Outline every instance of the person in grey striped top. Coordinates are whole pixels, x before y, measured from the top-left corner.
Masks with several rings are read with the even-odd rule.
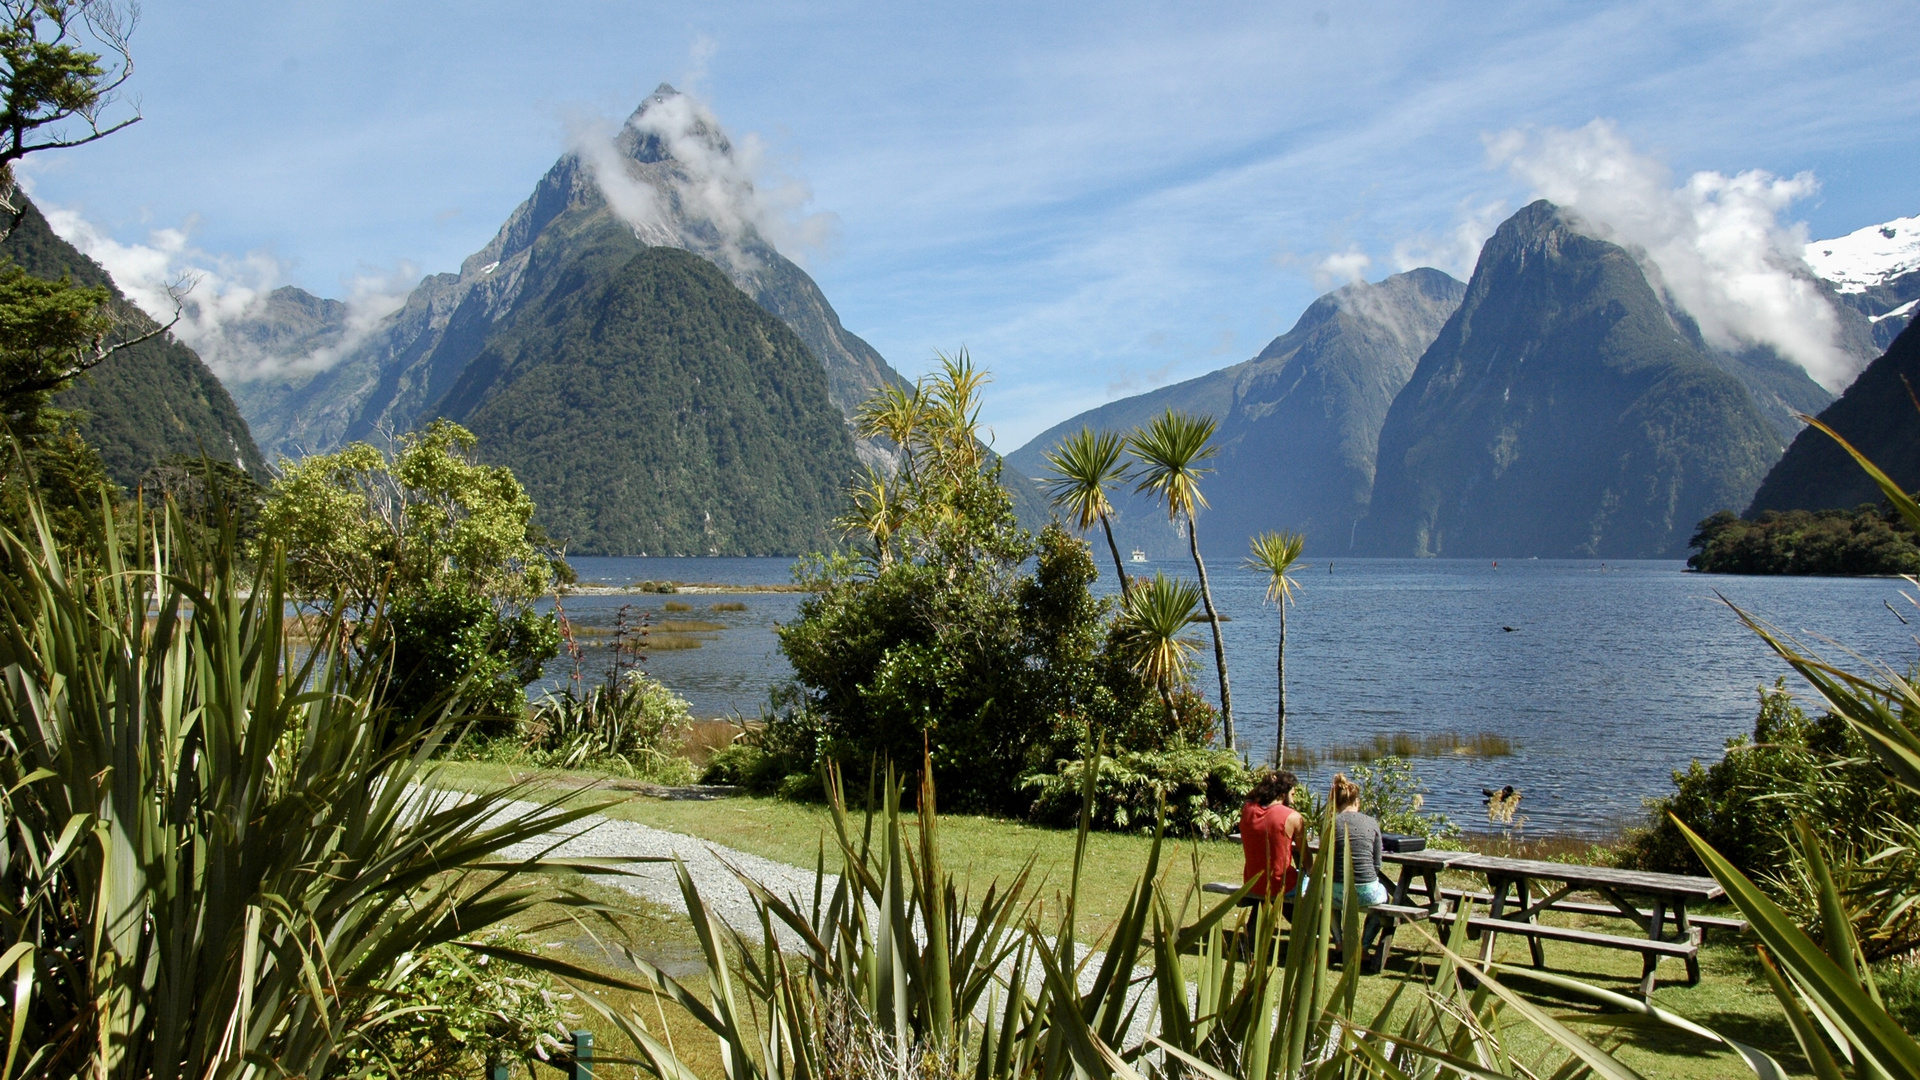
[[[1341,904],[1345,890],[1342,883],[1348,867],[1345,853],[1350,843],[1353,852],[1351,870],[1354,896],[1361,906],[1368,907],[1387,902],[1389,896],[1383,881],[1383,849],[1380,825],[1376,819],[1360,810],[1360,793],[1357,785],[1342,773],[1333,778],[1332,797],[1336,811],[1330,872],[1333,876],[1334,903]]]

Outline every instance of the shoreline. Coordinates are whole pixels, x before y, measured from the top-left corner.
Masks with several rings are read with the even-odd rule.
[[[594,583],[577,584],[556,590],[560,596],[625,595],[774,594],[779,593],[802,593],[811,591],[808,587],[796,584],[757,584],[743,585],[716,583],[684,583],[669,581],[656,582],[646,581],[623,586]]]

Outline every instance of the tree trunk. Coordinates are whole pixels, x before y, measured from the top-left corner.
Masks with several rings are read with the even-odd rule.
[[[1220,692],[1223,742],[1228,751],[1237,749],[1228,674],[1219,619],[1212,598],[1206,570],[1197,546],[1197,530],[1194,516],[1189,512],[1188,527],[1190,548],[1198,573],[1203,603],[1211,628]]]
[[[1286,692],[1284,654],[1286,637],[1286,600],[1284,595],[1279,602],[1280,626],[1279,643],[1277,655],[1278,710],[1275,758],[1276,768],[1285,768],[1286,729]]]
[[[1167,714],[1169,726],[1177,726],[1178,720],[1169,688],[1167,679],[1163,677],[1156,681],[1156,686]]]
[[[1123,563],[1112,533],[1108,517],[1103,514],[1100,519],[1115,565],[1123,598],[1130,593],[1130,579]]]

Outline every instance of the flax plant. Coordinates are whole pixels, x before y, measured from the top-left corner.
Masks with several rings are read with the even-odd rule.
[[[192,550],[178,515],[119,528],[105,509],[89,550],[60,551],[37,508],[25,533],[0,527],[0,968],[7,973],[0,1077],[84,1076],[104,1080],[323,1076],[345,1050],[377,1030],[398,1007],[382,987],[424,950],[475,935],[546,900],[585,916],[593,905],[544,876],[553,870],[608,869],[502,853],[582,818],[592,807],[558,801],[529,806],[506,793],[459,799],[434,795],[431,754],[454,733],[447,723],[401,722],[379,710],[383,665],[357,662],[337,607],[294,642],[282,634],[288,596],[285,561],[271,556],[249,572],[235,564],[230,532],[206,552]]]

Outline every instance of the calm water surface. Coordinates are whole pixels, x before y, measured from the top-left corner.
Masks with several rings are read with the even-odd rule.
[[[1502,561],[1340,559],[1316,562],[1300,574],[1299,602],[1288,614],[1289,743],[1311,747],[1348,744],[1395,732],[1496,733],[1518,744],[1512,757],[1418,759],[1431,807],[1485,828],[1480,789],[1511,784],[1520,789],[1529,831],[1604,831],[1638,817],[1642,798],[1669,790],[1671,772],[1694,758],[1715,760],[1728,736],[1751,733],[1758,688],[1786,671],[1715,593],[1837,657],[1847,649],[1906,668],[1917,657],[1914,631],[1887,609],[1888,602],[1912,619],[1898,580],[1756,578],[1686,574],[1680,562]],[[791,674],[778,652],[773,627],[796,616],[799,594],[574,597],[563,602],[568,616],[581,624],[610,626],[623,603],[662,619],[666,600],[692,604],[692,616],[729,625],[701,649],[652,654],[647,669],[689,699],[699,715],[757,714],[770,684]],[[1221,611],[1242,746],[1256,758],[1271,751],[1274,737],[1276,615],[1257,576],[1233,566],[1208,566]],[[747,584],[788,582],[787,559],[575,559],[581,580],[618,584],[651,579]],[[1211,650],[1201,626],[1200,685],[1214,692]],[[604,668],[604,652],[588,651],[588,677]],[[745,611],[711,612],[715,602],[745,602]],[[1164,563],[1156,568],[1191,577],[1191,564]],[[561,681],[570,667],[556,661],[548,676]],[[1309,777],[1322,788],[1330,768]],[[1101,588],[1114,587],[1109,566]]]

